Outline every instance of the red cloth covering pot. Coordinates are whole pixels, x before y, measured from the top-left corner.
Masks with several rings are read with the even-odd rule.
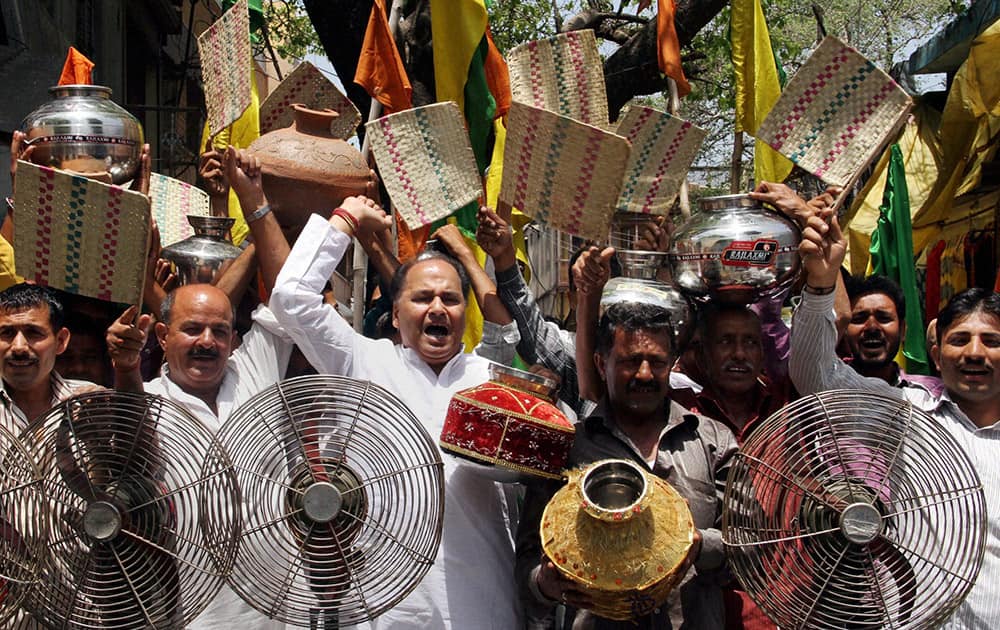
[[[451,400],[440,439],[440,447],[447,452],[493,468],[500,467],[495,476],[504,481],[511,481],[508,471],[544,478],[560,479],[572,446],[575,430],[572,424],[554,404],[533,394],[491,380],[482,385],[460,391]]]

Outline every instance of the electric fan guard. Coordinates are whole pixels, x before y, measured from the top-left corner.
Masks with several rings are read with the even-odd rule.
[[[48,552],[46,544],[47,528],[42,477],[32,458],[18,439],[4,427],[0,426],[0,469],[3,473],[0,477],[0,625],[17,613],[28,592],[37,585],[40,569]]]
[[[780,628],[935,628],[955,610],[974,583],[985,552],[986,510],[981,482],[960,445],[932,417],[907,402],[867,392],[837,390],[805,397],[784,407],[755,429],[736,457],[728,479],[723,512],[723,534],[732,570],[748,594]]]
[[[329,375],[288,379],[257,394],[232,414],[219,436],[231,454],[248,509],[244,516],[245,526],[229,586],[249,604],[271,618],[299,627],[339,627],[362,623],[391,609],[416,587],[434,561],[440,543],[444,504],[443,466],[437,446],[411,411],[389,391],[369,382]]]
[[[180,407],[159,396],[103,390],[77,395],[53,407],[25,430],[22,438],[44,477],[49,533],[49,560],[25,605],[38,622],[58,628],[184,628],[214,599],[229,572],[240,528],[240,495],[228,456],[206,426]]]

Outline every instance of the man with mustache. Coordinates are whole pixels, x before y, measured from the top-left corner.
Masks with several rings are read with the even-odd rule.
[[[689,411],[671,399],[669,380],[677,349],[673,347],[674,334],[669,311],[653,304],[629,302],[610,305],[599,320],[593,361],[603,385],[601,400],[590,416],[578,422],[569,464],[574,467],[613,457],[632,460],[649,472],[666,480],[688,501],[696,528],[691,567],[661,609],[638,619],[622,622],[601,618],[586,610],[590,601],[574,582],[562,577],[552,563],[542,555],[539,525],[545,506],[560,484],[555,482],[528,486],[517,536],[517,576],[523,602],[533,620],[544,620],[560,602],[568,607],[566,627],[606,629],[643,627],[723,629],[724,623],[722,588],[725,561],[720,526],[723,493],[731,459],[737,449],[734,435],[722,423]],[[573,270],[580,295],[578,325],[591,324],[605,283],[610,275],[609,258],[595,249],[584,253]]]
[[[906,400],[933,416],[963,448],[980,477],[985,494],[988,523],[985,555],[978,579],[955,613],[942,627],[987,629],[1000,627],[1000,609],[997,605],[997,578],[1000,574],[1000,451],[997,446],[1000,441],[1000,294],[984,289],[969,289],[953,297],[937,318],[937,343],[931,349],[931,355],[941,373],[945,391],[935,394],[922,387],[893,387],[881,378],[865,377],[849,367],[835,355],[837,337],[833,304],[835,286],[846,252],[847,242],[835,217],[826,220],[818,216],[812,218],[804,230],[800,251],[806,275],[806,287],[793,319],[791,342],[790,374],[797,389],[804,395],[832,389],[858,389]],[[859,405],[863,405],[864,393],[859,392]]]
[[[70,331],[63,326],[63,307],[50,291],[40,286],[22,283],[12,286],[0,293],[0,359],[2,363],[2,389],[0,393],[0,419],[7,430],[17,435],[33,420],[59,402],[76,394],[99,387],[91,382],[65,379],[54,370],[57,356],[65,351],[70,338]]]
[[[450,399],[457,391],[489,381],[489,360],[463,352],[466,298],[469,286],[464,270],[452,257],[437,252],[424,254],[399,266],[390,283],[393,323],[402,341],[398,345],[387,339],[369,339],[356,332],[322,296],[323,287],[360,230],[379,231],[392,223],[374,200],[359,196],[346,199],[328,221],[314,214],[299,237],[277,279],[270,303],[271,309],[318,371],[375,382],[403,400],[435,440],[441,433]],[[465,628],[505,630],[522,626],[514,584],[514,557],[503,487],[452,457],[444,457],[445,511],[441,542],[437,557],[419,586],[396,606],[370,624],[376,628]]]
[[[844,336],[844,341],[851,355],[850,365],[862,376],[879,378],[894,386],[924,386],[937,395],[942,390],[941,382],[938,378],[905,374],[894,360],[899,351],[901,341],[905,335],[905,298],[899,285],[886,276],[875,274],[866,277],[849,277],[845,283],[851,310]]]
[[[253,324],[236,348],[235,312],[227,292],[207,283],[179,286],[164,298],[154,330],[166,358],[160,376],[143,385],[140,373],[140,355],[151,320],[150,314],[138,315],[136,307],[131,307],[108,329],[107,340],[114,370],[116,389],[157,394],[183,407],[200,420],[214,433],[219,431],[232,412],[251,397],[283,378],[294,346],[293,342],[266,306],[261,305],[253,313]],[[259,162],[249,153],[230,148],[225,155],[227,178],[237,195],[256,242],[256,255],[265,288],[271,287],[288,250],[287,243],[263,193]],[[198,630],[211,630],[239,627],[267,630],[282,630],[285,624],[268,619],[244,602],[226,586],[189,627]]]

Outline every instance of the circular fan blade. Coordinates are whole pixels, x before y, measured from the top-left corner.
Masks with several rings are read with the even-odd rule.
[[[4,428],[0,426],[0,469],[3,473],[0,477],[0,625],[16,614],[29,591],[35,586],[47,552],[46,544],[47,528],[42,478],[30,455],[17,438]]]
[[[105,391],[77,395],[56,406],[26,429],[23,438],[42,472],[48,515],[50,561],[44,567],[39,585],[25,603],[37,620],[58,628],[176,628],[186,626],[209,604],[223,584],[230,567],[240,529],[239,490],[228,456],[206,427],[180,407],[158,396]]]
[[[980,480],[960,446],[933,418],[908,403],[868,392],[830,391],[794,401],[761,424],[743,446],[730,471],[723,509],[723,538],[729,552],[730,566],[745,590],[778,626],[792,628],[932,628],[947,618],[962,601],[976,579],[985,552],[986,508]]]
[[[284,623],[304,627],[317,624],[350,625],[366,621],[388,610],[415,588],[435,559],[440,541],[444,505],[443,466],[435,443],[407,407],[387,390],[368,382],[327,375],[301,377],[285,381],[263,391],[240,407],[223,427],[220,437],[232,456],[248,510],[244,513],[245,528],[230,580],[231,588],[255,609]]]

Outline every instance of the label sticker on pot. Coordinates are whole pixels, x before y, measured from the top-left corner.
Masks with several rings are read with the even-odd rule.
[[[734,241],[725,248],[722,254],[722,263],[727,266],[744,267],[764,267],[771,266],[778,248],[777,240],[767,239],[759,239],[754,241]]]

